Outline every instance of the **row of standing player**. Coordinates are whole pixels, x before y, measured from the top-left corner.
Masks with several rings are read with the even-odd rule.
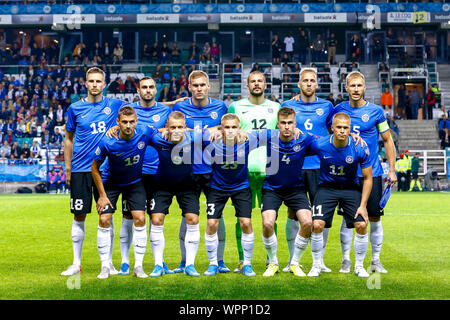
[[[69,120],[66,128],[68,135],[66,141],[66,165],[67,175],[72,184],[71,209],[75,214],[72,229],[72,235],[74,254],[74,263],[62,274],[69,275],[80,271],[81,250],[84,237],[84,226],[85,214],[90,211],[92,182],[89,165],[93,153],[107,128],[113,125],[119,108],[125,103],[117,100],[103,98],[101,94],[104,84],[101,72],[94,69],[90,73],[92,78],[87,81],[88,97],[72,105],[69,111]],[[248,83],[250,98],[242,100],[231,106],[229,112],[234,112],[240,115],[241,125],[244,130],[251,126],[255,129],[275,127],[277,106],[264,99],[263,94],[265,87],[264,77],[257,72],[249,76]],[[299,86],[301,90],[300,97],[284,104],[292,104],[297,114],[297,124],[303,125],[302,129],[323,136],[323,132],[315,132],[315,129],[327,127],[324,120],[330,117],[331,106],[321,107],[324,101],[314,97],[317,85],[315,72],[306,69],[301,75]],[[179,110],[185,114],[188,127],[194,128],[196,120],[211,127],[218,124],[226,109],[222,102],[208,98],[209,83],[206,75],[200,73],[199,77],[192,79],[190,89],[194,97],[174,106],[174,110]],[[134,105],[140,122],[149,123],[156,127],[163,127],[170,112],[169,108],[153,102],[157,91],[151,78],[140,82],[140,90],[141,101]],[[376,117],[377,107],[368,108],[363,100],[364,80],[361,85],[357,85],[350,101],[362,104],[365,113],[358,121],[375,126],[375,136],[380,130],[387,146],[391,142],[382,127],[382,119]],[[124,219],[121,230],[122,265],[126,267],[132,232],[132,220]],[[374,248],[373,234],[378,233],[376,244],[377,252],[373,250],[372,265],[380,271],[384,271],[378,259],[374,259],[381,250],[382,229],[379,219],[371,217],[371,241]],[[264,171],[254,165],[260,163],[258,155],[253,162],[250,155],[249,163],[250,181],[254,196],[261,192],[259,186],[264,177]],[[229,271],[223,263],[224,239],[224,226],[222,218],[219,224],[218,270],[224,272]],[[303,175],[306,176],[305,182],[311,201],[316,184],[311,182],[317,179],[317,169],[305,168]],[[183,222],[180,228],[180,247],[182,251],[182,264],[174,271],[184,271],[185,266],[183,230],[190,230],[199,235],[192,220],[185,229]],[[154,151],[153,158],[144,160],[144,180],[153,178],[157,168]],[[204,167],[196,169],[194,164],[194,171],[199,189],[206,186],[209,179],[208,169]],[[292,234],[297,234],[298,224],[289,218],[286,232],[292,260],[293,253]],[[355,125],[352,117],[353,132],[364,134],[364,126]],[[112,247],[109,249],[110,274],[116,273],[111,260]],[[112,245],[114,228],[112,224],[108,229]],[[346,263],[349,250],[345,250],[342,272]],[[350,235],[350,247],[352,230],[347,228],[346,235]],[[395,184],[395,174],[390,172],[391,180]],[[108,232],[103,230],[103,245]],[[321,271],[327,270],[323,262],[323,252]],[[171,272],[164,264],[164,272]],[[241,235],[237,224],[237,236]],[[240,259],[244,251],[239,250]],[[299,121],[299,115],[306,118]],[[145,183],[148,190],[151,183]],[[369,217],[371,211],[369,199]],[[260,152],[258,148],[253,153]],[[374,222],[378,228],[373,228]],[[341,227],[341,241],[343,232]],[[238,247],[242,242],[238,240]],[[381,240],[379,236],[381,228]],[[324,237],[326,243],[326,231]]]

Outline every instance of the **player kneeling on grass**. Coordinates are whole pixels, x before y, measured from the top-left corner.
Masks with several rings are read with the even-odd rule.
[[[351,120],[346,113],[337,113],[332,120],[332,135],[321,137],[312,143],[311,148],[319,157],[321,162],[320,168],[319,187],[314,200],[313,211],[313,232],[311,236],[311,250],[313,258],[313,266],[307,276],[315,277],[320,275],[323,244],[323,233],[324,227],[330,228],[337,205],[342,209],[347,228],[356,227],[356,237],[354,242],[355,258],[355,274],[361,277],[370,277],[363,265],[368,245],[368,235],[367,226],[368,220],[367,203],[372,187],[372,169],[369,150],[367,146],[354,145],[349,137]],[[358,168],[359,164],[362,170],[363,180],[362,193],[358,183]]]
[[[206,153],[211,159],[212,171],[209,191],[207,194],[207,226],[205,236],[205,245],[210,264],[207,271],[203,274],[208,276],[217,274],[219,272],[217,251],[218,249],[218,236],[217,232],[220,220],[223,214],[223,211],[228,199],[231,199],[236,211],[236,216],[239,220],[241,229],[243,230],[241,241],[244,256],[243,269],[243,274],[247,276],[255,276],[251,263],[254,245],[254,235],[251,222],[252,206],[252,195],[249,182],[248,159],[249,152],[257,147],[257,135],[250,135],[248,140],[244,143],[239,143],[240,137],[240,118],[234,114],[225,114],[221,120],[221,133],[224,141],[216,141],[206,148]]]
[[[274,232],[274,225],[277,218],[279,208],[283,203],[295,213],[300,223],[300,228],[295,240],[295,246],[289,270],[296,276],[305,276],[300,266],[300,260],[308,245],[311,233],[312,219],[309,200],[306,194],[302,177],[302,166],[310,145],[315,139],[313,135],[305,134],[296,137],[299,132],[297,128],[295,110],[283,106],[278,113],[278,130],[260,130],[259,144],[264,145],[263,135],[266,135],[267,153],[266,177],[263,183],[262,192],[262,209],[263,233],[262,238],[269,260],[269,264],[263,276],[274,276],[279,270],[277,254],[277,238]]]
[[[107,279],[110,274],[109,254],[111,245],[110,238],[110,230],[112,215],[115,211],[117,200],[122,193],[122,205],[125,211],[131,211],[134,221],[133,247],[135,254],[134,276],[141,278],[148,278],[143,269],[143,260],[146,249],[147,239],[145,220],[145,209],[146,203],[145,190],[142,180],[142,168],[145,150],[149,140],[156,131],[150,127],[136,127],[137,119],[135,110],[130,106],[124,106],[119,110],[117,122],[119,126],[119,135],[117,139],[105,136],[97,147],[92,165],[92,176],[99,193],[99,198],[97,202],[97,210],[100,216],[97,237],[97,244],[101,262],[101,272],[98,276],[99,279]],[[100,173],[99,168],[108,156],[108,167]]]

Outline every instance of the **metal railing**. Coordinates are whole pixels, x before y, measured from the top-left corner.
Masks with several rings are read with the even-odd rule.
[[[419,159],[423,160],[423,165],[421,166],[419,171],[419,175],[425,175],[430,167],[431,167],[441,176],[447,177],[447,158],[445,150],[409,150],[410,154],[420,153]],[[436,159],[438,161],[432,161]],[[431,162],[434,165],[430,165]]]

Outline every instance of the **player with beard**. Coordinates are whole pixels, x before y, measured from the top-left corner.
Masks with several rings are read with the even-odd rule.
[[[280,107],[279,103],[265,99],[264,94],[266,87],[265,75],[258,71],[251,72],[247,79],[247,87],[249,91],[249,97],[232,103],[227,113],[235,114],[239,117],[242,130],[248,132],[252,130],[275,129],[277,122],[277,113]],[[262,201],[262,185],[265,178],[266,166],[266,146],[262,146],[250,152],[248,160],[249,180],[252,193],[252,209],[256,208],[258,203],[260,208]],[[239,220],[238,218],[235,226],[236,234],[236,238],[239,257],[239,262],[234,272],[238,273],[242,271],[244,259],[244,254],[242,246],[242,232]]]

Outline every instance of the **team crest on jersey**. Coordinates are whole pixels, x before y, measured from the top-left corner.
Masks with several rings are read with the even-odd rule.
[[[145,142],[141,141],[138,143],[138,149],[143,149],[145,146]]]
[[[273,108],[268,108],[268,113],[273,113],[274,109],[273,111]]]
[[[96,155],[100,155],[101,151],[99,147],[98,146],[95,152]]]
[[[347,161],[345,162],[349,164],[353,163],[353,157],[351,156],[347,156],[345,161]]]
[[[152,120],[155,122],[161,121],[160,120],[160,116],[157,114],[156,114],[152,116]]]
[[[300,146],[301,145],[297,144],[293,146],[293,149],[296,153],[297,152],[300,150]]]
[[[182,158],[179,156],[176,156],[172,157],[172,162],[176,165],[180,165],[182,162]]]
[[[324,110],[322,108],[318,108],[317,110],[316,108],[316,113],[318,116],[322,116],[324,114]]]
[[[111,108],[107,107],[105,108],[104,108],[103,112],[108,115],[111,113]]]
[[[218,116],[217,112],[213,111],[212,113],[211,111],[211,118],[213,119],[217,119],[218,117]]]
[[[370,117],[369,116],[368,114],[364,114],[361,118],[363,122],[368,122]]]

